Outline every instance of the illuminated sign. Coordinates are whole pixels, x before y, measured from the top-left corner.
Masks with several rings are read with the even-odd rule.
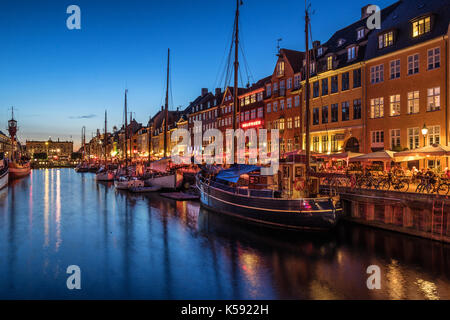
[[[257,120],[248,122],[242,124],[241,127],[244,128],[256,127],[262,124],[262,121],[260,120]]]

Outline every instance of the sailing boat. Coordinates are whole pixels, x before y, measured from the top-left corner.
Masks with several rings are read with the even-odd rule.
[[[99,169],[99,171],[97,171],[95,179],[98,181],[102,181],[106,182],[110,181],[114,181],[115,176],[115,172],[112,170],[108,170],[107,160],[107,112],[105,109],[105,129],[103,145],[104,149],[104,158],[105,162],[104,166]]]
[[[180,188],[183,182],[183,177],[182,173],[175,170],[170,170],[170,160],[167,156],[168,126],[168,100],[169,86],[170,64],[170,49],[168,49],[167,71],[166,94],[165,98],[164,119],[164,146],[163,159],[151,163],[150,168],[153,172],[153,176],[146,180],[146,184],[147,184],[153,187],[172,190]]]
[[[12,109],[12,118],[8,122],[8,129],[11,139],[11,160],[8,165],[9,167],[9,179],[18,179],[26,176],[30,174],[31,170],[30,161],[19,157],[15,151],[15,147],[17,128],[17,122],[14,118],[14,109]]]
[[[117,169],[117,173],[114,181],[114,185],[116,189],[121,190],[128,190],[131,188],[144,187],[144,181],[138,179],[138,178],[130,176],[128,170],[128,150],[127,146],[128,142],[128,134],[127,111],[127,94],[128,90],[125,90],[125,95],[124,110],[125,114],[124,133],[124,143],[125,165],[125,171],[121,174],[120,169],[121,168]]]
[[[273,176],[261,176],[261,166],[240,164],[221,170],[204,168],[196,177],[196,184],[200,194],[200,201],[202,206],[210,210],[254,223],[276,228],[307,231],[318,231],[329,230],[335,226],[342,211],[340,204],[339,197],[324,196],[319,194],[319,188],[318,179],[310,176],[311,167],[309,149],[309,91],[306,89],[306,160],[304,164],[293,159],[280,163],[280,170]],[[234,128],[236,128],[236,115],[238,103],[237,95],[238,89],[237,77],[238,73],[238,42],[239,0],[237,0],[235,27],[235,57],[234,70],[235,74],[234,93]],[[309,16],[306,8],[306,29],[306,80],[305,89],[309,87],[309,59],[308,36]],[[278,181],[278,189],[272,188],[275,181]]]

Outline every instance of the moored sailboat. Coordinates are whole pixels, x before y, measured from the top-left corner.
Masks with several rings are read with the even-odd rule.
[[[30,174],[31,168],[30,161],[24,158],[20,159],[18,152],[15,151],[16,140],[17,126],[17,122],[14,118],[14,109],[12,109],[12,115],[11,120],[8,121],[8,129],[11,139],[11,160],[8,165],[9,169],[9,179],[18,179],[26,176]]]
[[[305,89],[305,128],[306,150],[304,159],[293,158],[280,163],[280,171],[270,176],[261,175],[261,167],[242,164],[235,165],[228,169],[210,170],[205,167],[196,175],[196,184],[200,194],[200,202],[202,206],[210,210],[247,221],[272,227],[295,230],[316,231],[329,230],[335,226],[342,212],[339,196],[320,195],[318,179],[311,174],[315,167],[310,163],[309,106],[309,90]],[[238,44],[239,0],[237,0],[235,27],[234,99],[233,128],[236,131],[236,115],[238,103]],[[309,88],[309,59],[308,38],[309,16],[306,8],[305,28],[306,38],[305,88]]]

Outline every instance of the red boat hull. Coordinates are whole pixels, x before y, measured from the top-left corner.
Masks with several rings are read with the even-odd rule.
[[[22,178],[29,175],[31,171],[31,168],[30,163],[27,163],[23,165],[21,165],[14,163],[10,163],[9,166],[9,178],[10,180]]]

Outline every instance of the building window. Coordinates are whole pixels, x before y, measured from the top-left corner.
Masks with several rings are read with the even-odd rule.
[[[277,112],[278,110],[278,102],[273,102],[273,112]]]
[[[324,135],[323,137],[322,135],[322,152],[324,153],[328,152],[328,135]]]
[[[315,68],[316,64],[313,62],[311,62],[310,65],[310,73],[311,75],[315,73]]]
[[[322,106],[322,124],[324,124],[328,123],[328,106]]]
[[[331,152],[336,152],[340,149],[338,147],[338,143],[337,136],[336,135],[332,135],[331,138]]]
[[[313,98],[315,98],[319,96],[319,81],[315,81],[313,84]]]
[[[355,59],[356,55],[356,47],[354,46],[347,49],[347,57],[348,61]]]
[[[400,77],[400,59],[396,59],[398,60],[391,61],[390,64],[390,79],[396,79]]]
[[[333,56],[329,56],[327,59],[327,70],[332,70],[333,68]]]
[[[371,75],[371,83],[373,84],[378,83],[384,81],[384,65],[382,64],[380,65],[379,65],[371,67],[370,71]]]
[[[408,108],[407,113],[410,114],[414,114],[419,112],[419,91],[415,91],[411,92],[408,92],[407,96],[408,98]]]
[[[293,151],[292,150],[292,139],[288,139],[287,142],[287,147],[286,145],[287,152]]]
[[[338,120],[338,104],[332,104],[331,107],[331,122],[337,122]]]
[[[398,94],[396,95],[391,95],[390,98],[390,116],[399,116],[400,114],[400,95]]]
[[[417,37],[423,34],[430,32],[431,28],[431,17],[425,17],[412,22],[413,37]]]
[[[294,99],[294,105],[295,107],[299,107],[300,103],[300,98],[299,96],[295,96]]]
[[[313,125],[318,125],[319,123],[319,108],[313,108]]]
[[[353,101],[353,119],[361,119],[361,99],[357,99]]]
[[[364,29],[359,29],[361,30],[357,30],[357,40],[359,40],[363,38],[365,34]]]
[[[255,119],[256,117],[256,109],[252,109],[251,112],[251,119]]]
[[[300,75],[295,75],[294,78],[294,88],[297,89],[300,87]]]
[[[292,107],[292,98],[288,98],[287,101],[287,109],[291,109]]]
[[[285,128],[285,120],[286,119],[282,118],[280,119],[279,120],[279,130],[284,130]]]
[[[270,113],[271,111],[271,105],[269,102],[267,105],[267,113]]]
[[[436,48],[428,50],[428,70],[430,70],[435,69],[440,67],[440,48]]]
[[[319,136],[314,136],[312,140],[313,140],[313,151],[315,152],[319,152],[319,145],[320,139],[319,141]]]
[[[434,87],[436,88],[431,88],[427,90],[427,111],[435,111],[440,110],[440,87]]]
[[[258,102],[263,100],[263,92],[259,92],[257,95],[257,100]]]
[[[287,121],[287,129],[292,129],[292,118],[288,118]]]
[[[250,120],[250,113],[251,112],[247,111],[245,113],[245,121]]]
[[[373,118],[382,118],[384,115],[384,98],[382,97],[378,98],[375,98],[370,100],[370,117]]]
[[[394,38],[394,34],[393,31],[390,31],[378,36],[378,48],[380,49],[393,45]]]
[[[286,101],[282,100],[280,102],[280,111],[283,111],[285,106],[285,102]]]
[[[300,126],[300,116],[296,116],[294,119],[294,124],[295,128],[299,128]]]
[[[285,69],[285,65],[284,61],[280,61],[277,66],[277,76],[283,76],[284,74]]]
[[[418,127],[414,128],[408,128],[408,146],[410,150],[411,150],[415,149],[419,147],[419,133],[420,131]]]
[[[438,144],[440,144],[440,126],[438,125],[434,126],[432,126],[428,128],[428,139],[429,145]]]
[[[390,130],[391,144],[391,150],[393,150],[395,148],[399,148],[400,146],[400,129],[392,129]]]
[[[343,73],[341,78],[342,82],[342,89],[340,90],[344,91],[349,89],[349,72],[344,72],[346,73]]]
[[[266,92],[267,96],[271,96],[271,85],[269,85],[271,84],[267,85],[266,90]]]
[[[323,53],[323,48],[321,47],[319,47],[317,51],[318,52],[318,56],[321,56]]]
[[[371,133],[371,137],[372,145],[379,145],[384,144],[384,131],[380,130],[378,131],[372,131]]]
[[[341,111],[342,121],[348,121],[350,117],[349,116],[349,102],[347,101],[348,102],[343,102],[342,105]]]
[[[408,56],[408,75],[410,75],[415,74],[419,72],[419,54],[413,54],[415,55]]]
[[[322,79],[322,95],[327,95],[328,93],[328,78],[324,78],[326,79]]]
[[[357,70],[353,70],[353,88],[361,87],[361,69],[355,69]]]
[[[287,88],[288,90],[292,88],[292,78],[288,78],[287,81]]]
[[[273,83],[273,91],[274,93],[278,92],[278,83],[276,82],[277,83]]]
[[[331,79],[331,93],[335,93],[338,92],[338,76],[336,75],[337,76],[332,76]]]

